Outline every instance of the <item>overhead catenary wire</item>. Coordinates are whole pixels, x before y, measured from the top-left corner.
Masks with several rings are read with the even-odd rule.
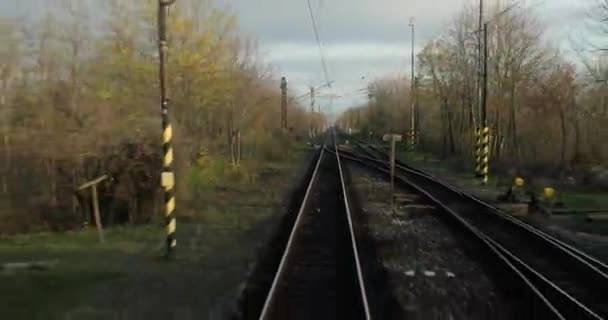
[[[307,0],[311,21],[312,26],[316,41],[320,52],[320,56],[325,82],[331,87],[329,74],[326,61],[323,47],[320,36],[319,31],[316,20],[313,10],[312,5],[310,0]]]
[[[331,79],[329,71],[327,57],[323,43],[320,34],[320,27],[319,22],[315,15],[311,1],[307,0],[308,7],[312,26],[317,44],[319,49],[320,57],[322,68],[324,80],[326,85],[329,89],[331,94],[335,94],[334,89],[332,86],[333,81]],[[317,15],[320,16],[324,4],[323,0],[320,0],[317,12]],[[328,110],[332,111],[333,107],[333,98],[330,98],[329,101]]]

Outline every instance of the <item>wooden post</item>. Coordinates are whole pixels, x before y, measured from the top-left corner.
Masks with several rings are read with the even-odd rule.
[[[391,211],[395,211],[394,183],[395,167],[395,148],[396,142],[402,140],[402,136],[397,134],[386,134],[382,137],[384,141],[390,141],[391,145],[390,164],[390,195]]]
[[[97,185],[93,185],[91,188],[92,192],[92,199],[94,214],[96,225],[97,230],[100,243],[103,244],[105,241],[103,233],[103,227],[101,221],[99,209],[98,196],[97,189]]]
[[[92,203],[94,214],[95,221],[99,239],[99,240],[102,245],[105,241],[103,233],[103,227],[101,221],[99,206],[98,196],[97,189],[97,185],[108,178],[108,175],[103,175],[78,187],[78,191],[84,190],[91,187],[92,193]]]

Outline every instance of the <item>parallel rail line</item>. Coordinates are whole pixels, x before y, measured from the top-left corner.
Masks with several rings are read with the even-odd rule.
[[[421,170],[412,167],[396,159],[396,169],[406,172],[422,176],[435,182],[461,196],[472,201],[503,219],[506,219],[563,249],[583,263],[587,264],[592,271],[601,275],[600,279],[608,280],[608,264],[605,263],[583,251],[548,234],[526,223],[519,220],[473,195],[467,192],[463,191],[451,184],[433,175]],[[386,161],[380,159],[388,159],[387,155],[376,147],[369,145],[365,145],[358,140],[354,140],[358,146],[365,148],[367,154],[370,155],[370,160],[389,165]]]
[[[399,163],[397,179],[422,194],[457,220],[460,224],[489,246],[519,277],[534,294],[543,307],[546,313],[557,319],[604,319],[608,302],[604,295],[607,287],[606,266],[598,260],[510,216],[496,208],[424,172]],[[376,169],[388,174],[386,156],[377,150],[365,152],[370,156],[364,156],[340,149],[342,157]],[[357,140],[347,139],[361,145]]]
[[[266,299],[259,319],[307,319],[311,318],[322,319],[328,318],[371,319],[369,307],[349,205],[348,196],[342,169],[335,143],[332,149],[325,145],[317,162],[298,213]],[[336,155],[334,160],[332,154]]]

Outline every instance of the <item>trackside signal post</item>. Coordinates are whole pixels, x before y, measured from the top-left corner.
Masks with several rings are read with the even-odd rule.
[[[159,0],[158,5],[158,28],[159,50],[159,63],[160,97],[163,134],[163,170],[161,176],[161,185],[164,189],[165,213],[166,241],[167,249],[167,257],[171,256],[176,246],[176,242],[175,233],[176,229],[175,206],[175,181],[173,167],[172,128],[169,115],[169,102],[167,86],[166,60],[168,51],[167,36],[167,20],[168,8],[177,0]]]
[[[391,209],[394,213],[395,209],[394,185],[395,163],[395,146],[396,142],[402,141],[402,136],[398,134],[385,134],[383,137],[383,141],[390,141],[391,145],[390,164],[390,193]]]

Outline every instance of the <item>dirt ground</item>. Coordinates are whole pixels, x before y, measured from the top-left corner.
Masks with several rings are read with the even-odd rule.
[[[389,271],[392,288],[408,318],[419,319],[510,319],[510,305],[497,291],[493,284],[477,263],[473,261],[461,248],[461,242],[438,218],[434,208],[423,202],[417,197],[404,190],[396,189],[400,199],[395,213],[391,213],[388,196],[389,186],[383,177],[351,164],[349,168],[352,183],[363,208],[369,217],[368,224],[369,231],[377,244],[378,253],[385,267]]]

